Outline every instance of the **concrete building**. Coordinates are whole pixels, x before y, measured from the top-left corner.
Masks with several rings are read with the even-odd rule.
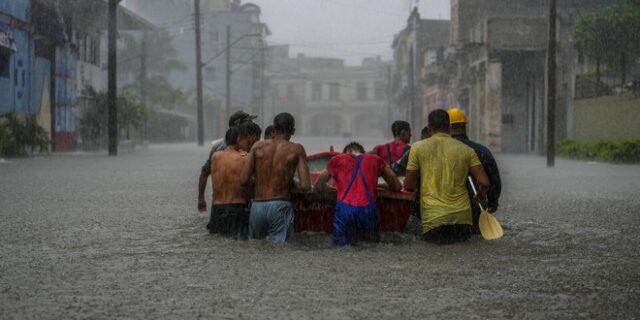
[[[243,4],[239,1],[219,0],[201,0],[201,30],[202,54],[204,66],[203,71],[205,106],[205,138],[212,139],[222,134],[222,128],[227,126],[221,119],[226,119],[227,115],[241,109],[254,114],[261,114],[263,93],[262,80],[264,60],[263,44],[270,31],[260,20],[261,9],[254,4],[248,3]],[[186,91],[194,90],[196,83],[195,48],[194,14],[193,1],[175,0],[127,0],[125,4],[130,9],[148,19],[170,33],[173,45],[178,51],[178,59],[184,63],[187,68],[184,72],[174,72],[167,77],[173,86],[181,88]],[[226,91],[227,63],[224,49],[230,44],[230,110],[226,110]],[[228,26],[230,31],[228,42],[226,32]]]
[[[63,151],[75,150],[77,142],[78,95],[86,85],[100,87],[101,72],[99,55],[101,35],[107,26],[107,2],[99,0],[52,1],[38,0],[13,0],[0,2],[0,39],[7,39],[0,42],[0,97],[0,112],[16,112],[29,117],[35,117],[40,125],[51,134],[52,150]],[[150,28],[150,24],[123,8],[118,9],[119,30]]]
[[[360,66],[346,66],[342,59],[307,57],[301,54],[295,57],[289,57],[289,47],[285,46],[273,46],[269,48],[269,66],[267,73],[270,82],[269,87],[268,102],[265,108],[265,126],[278,112],[289,112],[296,117],[298,125],[297,135],[309,137],[333,137],[366,139],[380,141],[390,136],[389,107],[387,88],[390,64],[377,58],[364,59]]]
[[[394,38],[392,45],[394,52],[394,66],[390,90],[394,107],[391,116],[395,121],[400,119],[409,121],[417,133],[426,123],[427,108],[423,108],[423,100],[433,98],[434,93],[428,90],[433,84],[433,79],[428,77],[432,73],[425,73],[443,59],[445,49],[449,44],[449,37],[450,21],[444,20],[421,19],[417,10],[413,10],[407,21],[407,25]]]
[[[538,150],[546,143],[546,65],[548,31],[548,2],[541,0],[522,1],[492,0],[481,1],[465,0],[453,0],[452,5],[452,23],[451,42],[459,70],[455,91],[459,105],[469,113],[471,136],[497,151],[512,152],[528,152]],[[575,84],[577,53],[571,39],[571,28],[577,16],[612,5],[616,0],[594,0],[582,1],[558,0],[558,56],[556,122],[555,126],[557,139],[567,138],[570,132]]]
[[[407,26],[397,34],[393,43],[396,63],[392,88],[395,105],[401,119],[419,119],[421,125],[426,124],[426,116],[430,111],[441,108],[459,107],[466,111],[470,121],[468,134],[474,139],[497,151],[522,153],[538,150],[546,144],[546,75],[548,2],[543,0],[514,1],[506,0],[451,0],[451,21],[438,22],[420,19],[415,9],[408,20]],[[556,139],[566,138],[571,133],[573,100],[575,93],[575,80],[578,69],[578,55],[571,39],[571,29],[574,21],[580,15],[599,10],[615,2],[615,0],[590,0],[577,2],[569,0],[558,0],[558,73],[556,119]]]

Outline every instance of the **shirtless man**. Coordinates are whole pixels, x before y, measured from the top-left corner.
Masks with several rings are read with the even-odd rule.
[[[251,208],[249,228],[249,236],[253,239],[261,239],[267,237],[271,240],[278,242],[284,242],[290,239],[293,228],[294,210],[289,200],[292,187],[304,191],[311,189],[311,181],[306,160],[306,153],[303,146],[289,141],[295,130],[295,121],[292,115],[285,113],[280,113],[274,119],[275,138],[256,143],[251,150],[248,161],[246,161],[240,179],[244,185],[248,185],[253,175],[255,179],[254,201]],[[293,180],[296,169],[299,177],[299,183]]]
[[[218,233],[228,236],[246,239],[248,233],[249,217],[248,206],[249,194],[247,189],[240,182],[238,178],[248,158],[248,153],[254,143],[260,139],[261,131],[260,127],[252,122],[247,122],[231,128],[225,134],[225,142],[228,146],[225,150],[216,152],[211,156],[211,173],[213,189],[213,203],[210,220],[207,226],[211,233]]]

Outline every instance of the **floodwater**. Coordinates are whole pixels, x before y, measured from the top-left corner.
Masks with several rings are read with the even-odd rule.
[[[116,158],[92,154],[59,155],[0,163],[0,319],[130,318],[291,319],[450,319],[471,318],[584,319],[640,318],[640,167],[559,160],[555,169],[545,169],[545,159],[532,156],[498,155],[504,182],[504,191],[498,216],[505,228],[505,238],[490,243],[477,237],[462,245],[438,246],[422,243],[415,232],[383,235],[383,243],[346,248],[333,248],[326,234],[297,234],[291,244],[276,245],[263,241],[235,241],[206,234],[207,214],[196,213],[196,178],[209,150],[188,145],[162,145],[125,153]]]

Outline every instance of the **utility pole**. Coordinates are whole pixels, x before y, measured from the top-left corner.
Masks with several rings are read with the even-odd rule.
[[[195,16],[195,31],[196,53],[196,60],[197,94],[196,101],[197,99],[197,134],[198,146],[204,146],[204,130],[203,97],[203,87],[202,70],[203,64],[202,64],[201,41],[200,9],[200,0],[194,0]]]
[[[556,92],[556,29],[557,15],[556,0],[549,0],[549,37],[547,57],[547,84],[548,88],[547,99],[547,167],[551,168],[555,166],[555,126]]]
[[[418,45],[418,21],[419,17],[418,8],[418,3],[416,0],[416,5],[412,13],[413,17],[412,22],[413,51],[411,64],[412,66],[412,81],[411,110],[410,115],[411,119],[410,122],[415,131],[422,120],[423,119],[418,119],[418,115],[422,113],[417,111],[419,107],[419,92],[418,88],[419,86],[418,65],[417,67],[419,50]]]
[[[264,110],[265,88],[265,71],[266,67],[265,48],[265,42],[263,38],[260,38],[260,90],[259,113],[260,119],[264,120]]]
[[[108,152],[110,156],[117,156],[118,150],[117,96],[117,53],[116,49],[117,31],[117,8],[120,0],[109,0],[108,7],[108,98]]]
[[[226,83],[225,90],[225,105],[224,110],[221,114],[221,119],[220,123],[221,133],[224,134],[224,122],[226,118],[227,118],[231,108],[231,62],[230,58],[231,40],[231,30],[230,25],[226,25],[226,43],[225,54],[226,74],[225,79]]]
[[[140,89],[140,100],[143,106],[148,109],[147,98],[147,32],[143,31],[141,43],[141,66]],[[148,125],[147,120],[145,117],[143,127],[143,138],[144,140],[148,139]]]

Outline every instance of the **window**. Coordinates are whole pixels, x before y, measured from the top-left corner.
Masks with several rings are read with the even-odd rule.
[[[357,82],[356,93],[356,99],[359,100],[367,100],[367,83],[365,82]]]
[[[313,83],[312,88],[312,100],[316,101],[321,100],[322,100],[322,83],[316,82],[318,83]]]
[[[99,39],[83,33],[77,33],[76,36],[76,42],[75,42],[78,53],[78,60],[96,65],[98,64]]]
[[[329,99],[333,101],[336,101],[340,99],[340,84],[336,82],[334,82],[329,84]]]
[[[378,100],[384,100],[385,98],[385,83],[380,81],[377,81],[375,84],[375,99]]]

